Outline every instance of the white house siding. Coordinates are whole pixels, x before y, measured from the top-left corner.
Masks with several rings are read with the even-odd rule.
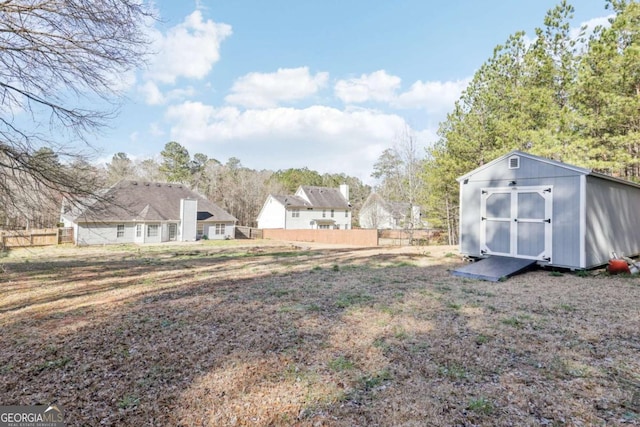
[[[382,229],[395,229],[402,228],[398,223],[398,221],[393,217],[391,213],[384,208],[380,203],[373,203],[372,204],[361,210],[359,216],[361,228]]]
[[[314,209],[300,208],[297,211],[291,208],[286,213],[286,226],[279,228],[294,229],[318,229],[320,224],[328,224],[330,228],[351,229],[351,213],[347,209],[347,214],[345,217],[345,209],[334,209],[334,214],[332,218],[331,213],[331,209]],[[297,214],[299,216],[293,216]]]
[[[99,224],[101,223],[86,223],[84,224],[78,224],[76,231],[76,241],[78,245],[112,244],[127,243],[132,243],[135,239],[135,224],[129,223],[120,223],[124,225],[124,237],[117,237],[117,223]]]
[[[258,224],[258,228],[285,228],[285,209],[282,204],[271,196],[269,196],[257,220]]]
[[[231,239],[235,238],[235,224],[232,222],[227,222],[223,223],[204,223],[204,235],[206,235],[209,240],[220,240]],[[217,229],[216,224],[224,224],[224,234],[216,234]]]
[[[161,243],[163,240],[163,228],[162,224],[158,222],[159,223],[146,223],[143,228],[144,236],[144,243]],[[156,236],[149,236],[149,228],[154,226],[158,226],[158,232]]]

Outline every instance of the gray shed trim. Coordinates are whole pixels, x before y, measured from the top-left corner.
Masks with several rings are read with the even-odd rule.
[[[570,170],[583,174],[588,174],[593,172],[591,170],[567,164],[553,160],[529,154],[518,150],[514,150],[485,164],[462,176],[456,179],[459,183],[475,175],[479,172],[492,167],[505,159],[515,155],[535,160],[540,162]]]
[[[614,182],[620,183],[638,188],[640,188],[640,183],[636,183],[608,175],[588,169],[572,165],[546,158],[537,156],[517,150],[514,150],[485,164],[464,175],[461,176],[456,179],[458,182],[462,182],[466,179],[468,179],[479,172],[489,168],[509,157],[514,156],[519,156],[535,160],[540,162],[559,167],[576,172],[580,174],[589,175]]]

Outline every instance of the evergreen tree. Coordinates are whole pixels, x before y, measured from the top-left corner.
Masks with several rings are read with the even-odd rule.
[[[128,157],[126,153],[120,152],[113,155],[112,161],[106,165],[107,173],[107,185],[111,185],[123,179],[130,179],[136,176],[134,164]]]
[[[187,183],[191,175],[190,160],[190,156],[188,150],[177,142],[171,141],[166,144],[164,149],[161,153],[162,160],[159,169],[165,176],[167,182],[172,182]]]

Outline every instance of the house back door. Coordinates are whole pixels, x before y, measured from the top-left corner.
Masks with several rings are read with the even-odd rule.
[[[487,188],[481,190],[481,218],[480,249],[482,254],[507,256],[551,262],[552,240],[552,186],[531,186],[525,187]]]
[[[169,224],[169,240],[171,241],[175,241],[177,237],[177,224],[173,223],[171,224]]]

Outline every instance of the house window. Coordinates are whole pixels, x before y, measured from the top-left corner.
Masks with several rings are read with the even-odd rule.
[[[321,224],[317,227],[320,229],[329,229],[330,227],[330,225],[326,224]]]
[[[196,228],[196,232],[198,237],[202,237],[204,234],[204,223],[197,223]]]
[[[322,217],[325,218],[326,216],[326,210],[323,209],[322,213]]]
[[[147,228],[147,237],[157,237],[159,234],[159,225],[155,224],[156,225],[148,225]]]
[[[334,213],[335,213],[334,209],[331,209],[331,217],[333,218],[334,217]]]
[[[292,217],[296,218],[300,217],[300,210],[298,209],[293,209],[292,212]]]
[[[117,238],[123,238],[125,234],[125,228],[124,224],[118,224],[117,227]]]
[[[136,224],[136,237],[138,238],[142,237],[142,224]]]
[[[224,235],[225,233],[225,224],[216,224],[215,230],[215,234],[218,235]]]
[[[347,210],[345,210],[345,218],[348,218],[349,214],[349,211]]]

